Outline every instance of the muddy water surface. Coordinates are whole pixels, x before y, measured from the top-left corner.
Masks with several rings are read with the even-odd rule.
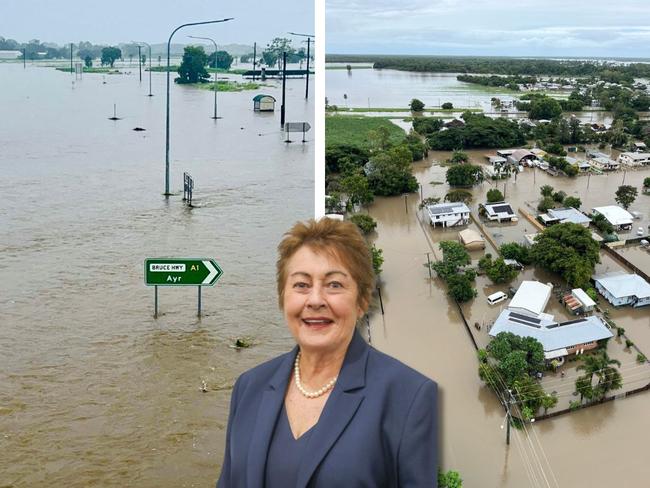
[[[368,211],[378,222],[376,244],[385,251],[381,285],[386,315],[376,312],[371,319],[371,338],[375,346],[392,354],[438,381],[441,389],[441,438],[444,468],[460,470],[467,486],[496,487],[547,486],[584,486],[601,487],[626,485],[643,486],[650,474],[643,448],[650,433],[650,396],[646,393],[529,425],[527,431],[514,431],[511,447],[506,447],[503,426],[504,412],[496,398],[478,379],[474,347],[455,306],[447,298],[443,283],[437,278],[430,279],[426,268],[427,252],[433,258],[441,256],[437,241],[457,238],[457,230],[431,230],[429,226],[419,224],[417,205],[421,196],[414,194],[404,197],[377,199]],[[644,177],[650,176],[650,171],[632,171],[571,179],[551,176],[538,170],[527,170],[505,183],[506,200],[516,209],[520,207],[533,211],[537,204],[540,187],[546,183],[582,199],[584,211],[600,205],[614,204],[613,193],[623,180],[640,188]],[[448,189],[445,183],[431,186],[430,182],[444,182],[446,169],[435,163],[449,157],[449,153],[435,152],[424,162],[415,165],[414,172],[422,186],[422,195],[444,197]],[[650,308],[640,309],[621,308],[611,311],[612,317],[643,348],[650,344]],[[609,346],[610,354],[621,361],[631,385],[640,386],[650,377],[648,371],[634,372],[636,353],[618,339]],[[471,320],[481,322],[498,313],[484,302],[485,296],[500,288],[481,277],[477,280],[478,298],[464,307]],[[489,225],[488,230],[497,243],[523,240],[523,234],[534,231],[531,223],[521,217],[516,224]],[[565,378],[547,377],[548,389],[562,394],[563,402],[572,400],[573,378],[568,372]],[[631,208],[645,214],[639,225],[647,226],[650,209],[650,197],[640,195]],[[473,190],[472,211],[477,214],[477,203],[485,201],[485,193],[496,185],[487,182]],[[546,282],[559,282],[558,278],[543,271],[528,269],[517,279],[534,278]],[[617,262],[603,254],[596,272],[623,270]],[[570,316],[555,300],[551,300],[547,311],[563,319]],[[491,151],[469,151],[475,162],[485,162],[483,154]],[[614,451],[617,462],[610,461]],[[504,181],[498,187],[504,192]]]
[[[231,384],[241,371],[290,348],[291,342],[276,305],[274,269],[276,243],[292,222],[313,216],[313,136],[307,144],[284,144],[278,114],[255,114],[252,109],[253,92],[219,94],[219,121],[211,121],[213,93],[188,87],[172,86],[171,199],[164,199],[165,74],[153,73],[153,97],[149,98],[147,77],[139,85],[137,73],[109,76],[85,74],[82,80],[50,68],[5,64],[0,71],[0,276],[0,486],[151,487],[213,486],[221,465]],[[143,286],[143,259],[166,256],[215,258],[225,271],[217,286],[203,289],[203,318],[196,318],[197,288],[160,288],[160,318],[153,320],[153,289]],[[313,101],[304,101],[304,80],[288,81],[287,121],[313,121]],[[193,174],[196,209],[187,209],[181,201],[183,171]],[[256,345],[240,352],[229,347],[236,337],[250,336]],[[277,81],[258,91],[282,99]],[[114,102],[121,120],[110,122]],[[137,125],[147,131],[133,132]]]

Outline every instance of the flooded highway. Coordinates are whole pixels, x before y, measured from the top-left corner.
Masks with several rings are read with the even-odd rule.
[[[297,220],[313,216],[314,134],[307,133],[308,143],[284,144],[279,119],[280,83],[269,79],[259,90],[218,94],[220,120],[212,121],[213,92],[185,86],[171,86],[171,199],[164,198],[165,124],[165,74],[153,73],[153,97],[148,97],[148,73],[139,84],[137,72],[121,75],[84,74],[82,79],[45,67],[7,63],[0,66],[0,284],[0,487],[51,486],[82,487],[205,487],[215,483],[222,459],[231,385],[240,372],[291,347],[292,342],[277,308],[275,286],[275,247],[283,232]],[[203,316],[198,320],[196,287],[159,288],[160,318],[153,319],[154,290],[143,283],[143,262],[146,257],[213,257],[225,272],[215,287],[203,289]],[[287,121],[313,123],[313,97],[304,101],[304,78],[287,81]],[[272,94],[278,101],[275,114],[254,113],[252,97],[259,93]],[[194,209],[186,208],[181,200],[184,171],[194,176]],[[238,337],[251,338],[252,348],[237,351],[230,346]],[[114,103],[121,120],[111,121]]]

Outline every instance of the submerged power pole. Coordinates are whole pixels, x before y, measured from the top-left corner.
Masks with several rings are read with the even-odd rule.
[[[307,51],[306,72],[306,80],[305,95],[305,99],[308,99],[309,89],[309,74],[310,52],[310,48],[311,38],[307,38]]]
[[[282,82],[282,93],[281,116],[281,128],[284,128],[285,120],[285,108],[286,86],[286,63],[287,55],[286,50],[283,54],[283,59]]]
[[[256,42],[254,42],[253,62],[253,80],[254,82],[256,78],[255,78],[256,60]]]

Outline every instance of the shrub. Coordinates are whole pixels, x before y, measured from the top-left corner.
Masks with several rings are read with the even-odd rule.
[[[572,411],[577,409],[580,408],[581,404],[580,400],[574,400],[570,402],[569,407]]]
[[[447,110],[453,109],[453,104],[450,102],[446,102],[442,104],[441,108]]]
[[[637,353],[637,359],[636,357],[637,362],[641,363],[645,363],[647,360],[646,356],[643,354],[639,353],[638,355]]]
[[[597,291],[593,288],[589,288],[586,290],[586,294],[595,302],[599,301],[598,300],[598,295]]]
[[[540,192],[543,197],[551,197],[553,194],[553,187],[549,185],[544,185],[540,188]]]
[[[634,345],[633,341],[629,340],[631,339],[626,339],[625,344],[626,344],[626,348],[630,348]]]
[[[625,329],[622,327],[617,327],[617,337],[620,337],[624,335],[625,333]]]
[[[555,202],[562,203],[564,200],[566,196],[566,193],[563,191],[558,191],[552,195],[552,197]]]
[[[504,200],[504,197],[500,190],[493,188],[494,189],[490,189],[487,193],[487,199],[488,203],[500,202]]]
[[[565,207],[569,207],[573,208],[578,209],[581,207],[582,203],[580,198],[572,196],[566,196],[568,197],[564,198],[563,204]]]
[[[382,272],[382,266],[384,261],[383,254],[383,250],[377,247],[373,244],[370,249],[372,254],[373,268],[374,271],[377,276]]]
[[[554,208],[555,203],[552,197],[544,197],[540,202],[538,205],[537,209],[541,212],[547,212],[549,209]]]
[[[369,234],[374,231],[377,225],[376,221],[372,217],[368,215],[362,214],[355,214],[348,219],[355,224],[359,228],[361,232],[365,235]]]

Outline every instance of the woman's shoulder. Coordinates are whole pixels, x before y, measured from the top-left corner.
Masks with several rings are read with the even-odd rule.
[[[240,375],[236,382],[240,387],[244,387],[252,385],[264,384],[268,384],[281,367],[286,366],[287,361],[291,361],[293,355],[295,355],[294,351],[289,352],[273,358],[262,363],[246,371]]]
[[[402,386],[400,389],[418,390],[424,387],[436,389],[437,385],[435,381],[393,357],[388,355],[370,346],[368,361],[368,374],[379,380]]]

